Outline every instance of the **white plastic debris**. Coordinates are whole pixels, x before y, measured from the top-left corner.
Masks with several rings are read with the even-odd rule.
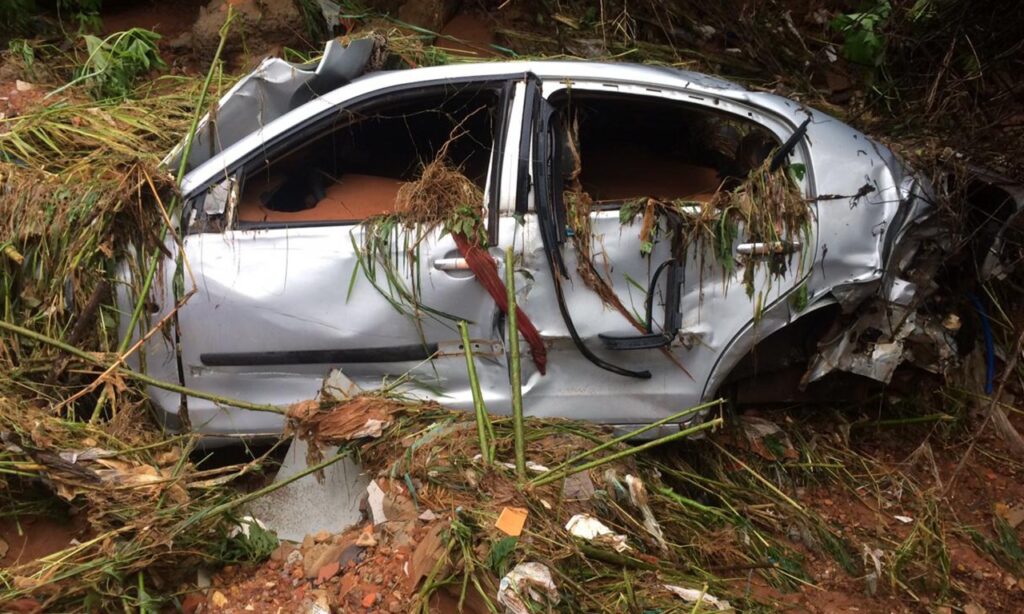
[[[231,528],[228,533],[228,538],[233,538],[241,535],[247,538],[250,537],[251,528],[254,524],[265,531],[267,530],[266,524],[252,516],[245,516],[240,518],[236,525]]]
[[[625,479],[628,489],[631,503],[639,509],[643,516],[643,525],[645,529],[657,542],[662,551],[668,551],[668,545],[659,524],[655,518],[651,509],[648,503],[646,489],[642,481],[638,478],[632,475],[626,475]]]
[[[526,470],[538,473],[544,473],[549,471],[549,468],[533,461],[527,460],[525,464]],[[508,469],[515,470],[516,466],[512,463],[504,462],[499,462],[496,464]],[[474,459],[474,461],[478,461],[482,459],[482,456],[478,454]]]
[[[865,568],[870,570],[865,577],[867,593],[870,596],[874,596],[877,592],[878,582],[882,574],[882,558],[884,554],[882,550],[878,549],[871,549],[865,544],[863,547],[862,558]]]
[[[626,542],[627,536],[615,533],[598,519],[588,514],[576,514],[565,524],[565,529],[575,536],[585,540],[609,545],[617,552],[621,553],[631,548]]]
[[[731,606],[729,602],[715,597],[709,594],[704,591],[666,584],[664,588],[689,603],[699,603],[713,607],[719,611],[730,610]]]
[[[534,611],[528,604],[528,600],[543,605],[557,605],[560,601],[560,597],[551,575],[550,569],[541,563],[534,562],[520,563],[503,577],[500,583],[497,595],[498,602],[506,607],[506,614],[530,614]]]
[[[366,490],[367,494],[367,502],[370,509],[374,525],[378,525],[387,521],[383,506],[385,494],[375,480],[371,480],[367,486]]]
[[[913,522],[913,518],[908,516],[899,515],[895,515],[894,518],[900,522],[904,524],[909,524]]]

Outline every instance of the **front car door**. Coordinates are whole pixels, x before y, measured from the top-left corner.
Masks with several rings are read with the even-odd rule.
[[[494,301],[466,268],[452,238],[439,226],[407,226],[392,217],[400,189],[445,147],[451,163],[474,181],[484,196],[483,216],[492,235],[498,224],[487,212],[496,210],[503,157],[499,155],[512,97],[504,79],[399,87],[338,105],[330,114],[267,147],[261,145],[219,180],[193,195],[182,259],[184,290],[196,289],[177,314],[178,370],[185,386],[230,398],[283,406],[315,397],[327,374],[335,367],[360,388],[371,389],[405,375],[408,393],[439,397],[453,407],[472,407],[457,321],[469,320],[485,395],[507,397],[507,368],[497,333]],[[279,415],[233,409],[205,400],[158,392],[153,399],[171,415],[185,400],[192,427],[207,434],[247,435],[279,432],[283,425]],[[176,275],[173,261],[166,262],[156,322],[166,317],[175,301],[169,296]],[[170,380],[172,353],[163,348],[146,356],[149,370]]]

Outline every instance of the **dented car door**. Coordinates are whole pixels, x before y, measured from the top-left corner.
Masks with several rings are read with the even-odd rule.
[[[768,156],[797,131],[795,125],[746,106],[688,92],[567,78],[536,85],[531,173],[535,190],[521,214],[525,222],[516,241],[522,257],[522,304],[550,347],[549,376],[541,377],[531,365],[523,363],[529,409],[543,415],[586,415],[589,419],[616,424],[641,424],[663,418],[669,410],[699,403],[723,349],[766,311],[801,293],[801,283],[811,269],[816,221],[811,203],[802,224],[782,240],[766,241],[743,223],[721,218],[714,206],[718,189],[733,189],[750,171],[768,163]],[[671,141],[705,137],[732,138],[732,160],[713,151],[696,157],[691,150],[673,153]],[[802,147],[797,142],[785,163],[806,169]],[[638,132],[636,128],[655,121],[668,136]],[[755,156],[754,161],[736,161],[737,156]],[[799,177],[800,187],[806,193],[807,178]]]
[[[183,385],[211,393],[282,406],[315,397],[331,370],[341,370],[326,385],[372,389],[404,377],[410,393],[428,396],[441,389],[446,404],[472,406],[457,321],[467,319],[485,389],[506,397],[507,366],[493,327],[495,303],[468,270],[452,237],[440,226],[423,230],[390,218],[407,173],[419,171],[400,154],[426,151],[445,142],[450,126],[425,124],[409,134],[418,140],[404,149],[400,141],[406,125],[431,119],[409,109],[431,109],[462,96],[450,105],[477,119],[453,118],[463,130],[479,130],[461,161],[480,177],[481,190],[489,199],[498,196],[491,182],[498,144],[507,119],[509,97],[502,83],[491,83],[467,94],[468,86],[410,93],[408,100],[391,94],[377,107],[375,99],[363,100],[357,112],[340,111],[323,129],[331,135],[320,150],[307,137],[283,147],[210,188],[192,204],[196,214],[184,242],[184,257],[198,290],[177,314]],[[280,416],[224,409],[211,402],[190,397],[187,410],[193,427],[210,434],[271,433],[281,430]],[[323,164],[326,155],[342,162]],[[401,152],[382,163],[393,149]]]

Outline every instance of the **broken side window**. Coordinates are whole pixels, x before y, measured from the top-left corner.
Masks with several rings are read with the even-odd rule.
[[[592,199],[595,209],[617,208],[634,200],[652,198],[663,201],[707,203],[719,189],[733,187],[764,161],[778,142],[770,132],[754,122],[735,116],[660,98],[579,90],[563,90],[553,95],[549,101],[559,112],[563,179],[566,186],[576,185]]]
[[[235,224],[239,228],[259,228],[326,223],[356,223],[371,217],[394,212],[397,194],[403,183],[417,179],[424,165],[433,161],[446,144],[447,162],[483,190],[486,184],[493,141],[498,95],[495,89],[445,87],[383,96],[369,103],[342,111],[327,133],[310,142],[300,144],[245,171]]]

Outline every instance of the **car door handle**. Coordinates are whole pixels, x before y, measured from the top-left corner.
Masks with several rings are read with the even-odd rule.
[[[470,267],[465,258],[459,257],[453,257],[449,258],[439,258],[434,260],[433,263],[434,268],[441,271],[471,271]]]
[[[802,244],[798,241],[774,241],[770,242],[755,242],[738,244],[736,248],[737,253],[742,255],[757,256],[782,255],[791,254],[802,250]]]

